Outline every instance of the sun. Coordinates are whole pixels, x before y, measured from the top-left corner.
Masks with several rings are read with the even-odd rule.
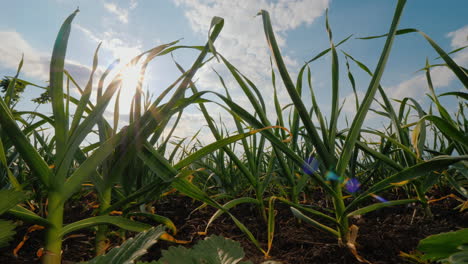
[[[120,89],[119,103],[120,112],[123,113],[128,114],[139,83],[144,81],[144,77],[141,70],[143,66],[139,63],[135,64],[124,64],[120,70],[119,78],[121,82]],[[141,83],[140,89],[142,89],[142,83]]]
[[[143,81],[143,76],[141,72],[141,65],[137,64],[135,65],[131,65],[124,68],[121,73],[122,88],[122,92],[129,93],[128,95],[130,94],[134,94],[138,85],[139,82]]]

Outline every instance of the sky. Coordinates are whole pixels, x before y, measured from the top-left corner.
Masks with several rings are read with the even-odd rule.
[[[183,45],[204,45],[207,39],[211,18],[217,16],[225,18],[225,26],[215,44],[216,49],[244,74],[255,83],[270,108],[269,115],[271,123],[275,122],[269,48],[264,35],[261,17],[255,15],[263,8],[270,13],[275,33],[291,76],[295,79],[302,64],[330,46],[325,26],[325,13],[327,9],[335,43],[353,34],[351,39],[339,47],[340,73],[340,101],[344,102],[343,113],[350,121],[355,112],[352,89],[347,77],[342,50],[368,65],[372,71],[377,64],[385,39],[365,40],[356,39],[360,37],[384,34],[388,31],[397,1],[383,0],[242,0],[238,1],[224,0],[45,0],[39,1],[18,0],[3,2],[0,20],[0,76],[13,76],[23,53],[24,63],[20,78],[43,86],[47,86],[50,58],[57,33],[63,21],[78,7],[80,11],[73,22],[66,58],[66,68],[83,88],[89,77],[94,52],[100,41],[98,77],[116,58],[126,61],[144,51],[159,45],[177,40]],[[417,71],[425,66],[426,57],[431,64],[442,63],[437,54],[419,34],[397,36],[381,82],[389,97],[399,99],[412,96],[427,108],[429,104],[427,83],[423,72]],[[468,45],[468,0],[409,0],[406,5],[399,28],[416,28],[426,33],[447,52]],[[214,70],[222,75],[234,101],[249,109],[248,101],[234,81],[223,64],[213,60],[198,72],[194,79],[199,90],[224,91]],[[179,73],[170,56],[166,55],[153,61],[145,77],[144,88],[156,97],[178,77]],[[321,108],[325,115],[329,116],[331,97],[331,56],[325,56],[311,64],[313,86]],[[194,135],[205,123],[201,112],[193,105],[186,109],[175,135],[182,137]],[[432,68],[432,75],[436,93],[459,90],[464,87],[446,67]],[[351,70],[356,80],[358,94],[363,97],[371,79],[352,63]],[[187,69],[199,54],[192,50],[178,50],[173,53],[173,58]],[[123,87],[121,99],[121,120],[126,120],[132,94],[132,87]],[[18,107],[22,109],[35,109],[30,100],[42,92],[39,88],[29,87]],[[229,128],[234,128],[225,112],[216,104],[207,104],[215,120],[223,120]],[[468,48],[452,55],[459,66],[468,67]],[[365,125],[378,127],[389,122],[370,112]],[[278,75],[277,84],[282,105],[287,105],[290,101]],[[452,111],[457,110],[454,101],[443,97],[442,101]],[[213,140],[205,128],[200,137],[207,143]],[[112,118],[112,104],[106,112],[106,118]],[[308,91],[303,94],[304,102],[310,102]],[[52,110],[41,106],[40,111],[50,114]],[[342,117],[340,127],[346,126]],[[207,99],[216,99],[208,94]]]

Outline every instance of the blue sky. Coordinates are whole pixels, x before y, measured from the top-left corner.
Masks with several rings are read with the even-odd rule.
[[[272,87],[270,77],[269,54],[262,28],[261,19],[254,16],[262,8],[270,12],[277,37],[291,73],[294,77],[302,63],[329,47],[324,16],[327,7],[335,43],[351,34],[356,37],[382,34],[388,31],[396,1],[384,0],[362,0],[358,1],[336,0],[248,0],[240,1],[218,0],[131,0],[127,1],[105,0],[50,0],[36,1],[19,0],[3,2],[0,23],[0,75],[13,75],[23,52],[26,60],[20,77],[45,86],[48,76],[49,59],[57,32],[63,20],[79,6],[80,11],[74,21],[67,53],[67,68],[82,86],[86,83],[94,51],[99,41],[104,41],[100,54],[100,70],[104,69],[118,56],[124,60],[154,46],[183,38],[181,44],[200,45],[205,43],[211,17],[217,15],[225,18],[225,27],[215,45],[217,49],[245,74],[254,81],[265,96],[265,100],[271,103]],[[468,45],[468,1],[462,0],[441,1],[437,0],[408,0],[399,28],[416,28],[425,32],[447,51],[463,46]],[[415,72],[424,66],[426,56],[433,63],[440,63],[435,52],[420,35],[405,35],[397,37],[382,82],[390,97],[400,99],[407,96],[415,97],[423,104],[428,105],[426,82],[423,75]],[[156,96],[177,77],[178,72],[168,55],[152,63],[146,78],[145,87]],[[247,101],[221,64],[214,62],[199,72],[196,78],[199,89],[223,91],[211,68],[218,70],[226,79],[228,87],[236,101],[247,107]],[[340,48],[362,61],[373,69],[378,60],[384,40],[359,40],[353,38]],[[330,100],[330,58],[326,57],[312,63],[313,83],[323,110],[327,114]],[[463,87],[446,68],[435,68],[432,73],[437,92],[459,90]],[[182,136],[193,135],[204,121],[196,107],[190,107],[185,113],[178,134]],[[354,112],[350,86],[347,80],[343,57],[341,55],[340,98],[345,101],[344,114],[351,117]],[[187,69],[197,54],[192,51],[176,51],[173,56]],[[361,95],[365,93],[370,78],[356,67],[352,67]],[[452,56],[461,66],[468,67],[468,48]],[[32,88],[25,95],[25,100],[20,106],[24,108],[32,107],[27,101],[41,92]],[[128,107],[131,88],[121,102],[124,109]],[[282,105],[289,103],[286,91],[280,91]],[[384,121],[370,115],[369,124],[378,125]],[[220,110],[214,105],[210,105],[211,112],[219,114]],[[273,106],[270,116],[274,116]]]

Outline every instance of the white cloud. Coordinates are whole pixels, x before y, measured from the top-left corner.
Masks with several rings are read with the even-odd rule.
[[[50,59],[51,55],[45,52],[40,51],[31,46],[23,37],[22,35],[15,31],[2,31],[0,34],[0,39],[3,39],[0,43],[0,65],[9,69],[16,70],[21,59],[21,55],[24,54],[24,61],[20,76],[26,76],[30,78],[35,78],[44,81],[48,81],[49,77]],[[76,80],[80,84],[84,85],[89,78],[90,68],[75,61],[66,60],[65,67]]]
[[[343,98],[341,98],[341,102],[344,102],[344,104],[342,108],[342,111],[345,113],[356,113],[357,109],[356,108],[356,101],[354,93],[351,93],[349,94]],[[365,92],[361,91],[357,91],[357,95],[359,103],[361,103],[365,95]]]
[[[255,17],[256,13],[262,9],[269,11],[278,42],[281,47],[284,47],[286,43],[286,35],[288,30],[294,29],[303,24],[310,24],[323,13],[328,6],[328,0],[312,1],[308,0],[294,1],[279,1],[275,3],[270,1],[263,0],[235,1],[226,0],[222,1],[202,0],[174,0],[176,4],[180,5],[185,8],[185,14],[190,23],[190,25],[195,32],[206,35],[210,25],[210,22],[213,16],[219,16],[225,18],[225,25],[215,45],[217,49],[242,71],[255,80],[262,79],[269,74],[269,49],[264,35],[262,22],[260,17]],[[286,60],[290,66],[297,66],[296,62],[285,54],[285,60]]]
[[[465,26],[453,32],[448,33],[447,36],[448,37],[452,38],[451,43],[452,48],[459,48],[467,45],[468,43],[468,25]]]
[[[408,79],[390,87],[386,87],[385,90],[389,98],[402,99],[405,97],[412,97],[419,101],[426,99],[424,94],[429,93],[427,80],[424,72],[421,72]],[[449,86],[457,78],[449,68],[445,67],[436,67],[431,69],[431,78],[434,89],[442,89]],[[448,32],[447,37],[451,38],[451,48],[454,49],[468,45],[468,25],[467,25],[457,30],[449,33]],[[468,67],[468,50],[465,49],[454,54],[452,57],[457,64],[464,67]],[[350,93],[341,100],[347,99],[343,109],[345,113],[353,115],[356,112],[354,104],[354,94]],[[368,113],[368,120],[379,116],[372,113]],[[377,110],[382,110],[380,106],[374,103],[372,107]],[[365,93],[362,92],[357,92],[361,101]],[[380,99],[380,94],[376,93],[376,98]],[[440,58],[440,61],[435,63],[444,63]],[[394,102],[394,106],[396,107],[398,103]]]
[[[130,0],[130,4],[129,8],[132,10],[136,8],[138,5],[138,1],[136,0]]]
[[[125,24],[127,24],[129,20],[128,19],[128,10],[125,9],[120,7],[113,3],[111,3],[105,2],[104,5],[105,9],[111,13],[115,15],[116,15],[118,20]],[[133,5],[133,2],[137,3],[135,1],[131,1]]]
[[[200,0],[173,0],[179,5],[185,8],[185,14],[190,23],[190,25],[195,32],[206,35],[210,25],[210,22],[213,16],[219,16],[225,18],[225,25],[219,37],[216,41],[215,45],[217,49],[244,72],[249,72],[249,76],[258,72],[262,69],[259,77],[263,77],[269,73],[269,53],[268,46],[263,31],[263,27],[261,18],[255,16],[260,9],[264,9],[270,12],[277,39],[281,47],[284,47],[286,43],[285,37],[288,30],[294,29],[303,24],[310,24],[324,12],[328,5],[329,0],[311,1],[307,0],[297,1],[279,1],[275,3],[266,0],[244,1],[232,1],[226,0],[222,1]],[[293,60],[286,56],[290,64],[296,64]]]
[[[264,33],[262,19],[255,15],[262,9],[269,11],[278,44],[282,48],[286,48],[286,37],[288,32],[302,25],[309,25],[324,13],[329,4],[329,0],[280,0],[276,1],[262,0],[247,0],[241,1],[219,0],[173,0],[178,6],[182,7],[193,31],[206,37],[213,16],[218,16],[224,18],[224,28],[215,43],[216,49],[255,84],[262,94],[267,104],[270,121],[274,124],[276,115],[273,107],[273,88],[271,82],[270,53]],[[247,109],[251,109],[247,99],[222,63],[218,64],[214,59],[210,64],[206,66],[197,73],[197,85],[202,89],[214,90],[225,93],[218,78],[210,68],[215,68],[223,77],[234,101]],[[291,71],[292,78],[295,74],[294,70],[298,69],[299,63],[283,51],[283,58]],[[277,77],[277,85],[282,106],[289,102],[289,98],[286,94],[279,77]]]
[[[73,27],[79,30],[86,35],[87,38],[95,42],[102,42],[102,48],[107,50],[111,52],[113,58],[120,58],[124,62],[128,61],[142,52],[142,46],[140,42],[135,43],[129,46],[128,41],[124,41],[125,36],[120,36],[119,33],[109,30],[105,32],[100,36],[88,29],[79,24],[73,24]]]
[[[32,47],[18,32],[12,31],[4,31],[0,33],[0,39],[3,39],[0,43],[0,61],[2,66],[6,68],[12,69],[16,69],[21,59],[21,55],[24,54],[24,61],[23,68],[22,72],[27,73],[31,77],[35,77],[44,80],[48,80],[48,71],[49,65],[45,64],[42,58],[45,55],[43,54]]]
[[[391,98],[397,98],[410,97],[421,98],[425,93],[429,92],[425,73],[420,73],[407,80],[406,80],[395,86],[385,89],[388,91]],[[449,86],[456,77],[450,69],[446,67],[437,67],[431,69],[431,78],[433,83],[434,89],[440,89]],[[446,36],[451,38],[451,47],[454,49],[468,45],[468,25],[467,25],[457,30],[449,33]],[[453,59],[459,65],[463,67],[468,67],[468,49],[463,50],[454,54]],[[441,60],[437,63],[443,63]]]

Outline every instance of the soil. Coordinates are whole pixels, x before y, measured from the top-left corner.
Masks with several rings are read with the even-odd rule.
[[[468,227],[468,211],[460,212],[454,209],[459,203],[452,199],[446,199],[431,204],[433,218],[429,220],[418,205],[399,206],[383,208],[360,217],[352,219],[352,223],[359,227],[357,242],[357,249],[360,256],[375,264],[394,263],[410,263],[398,255],[402,252],[409,253],[414,251],[420,240],[430,235]],[[288,207],[276,201],[276,218],[275,235],[269,259],[279,261],[284,264],[321,263],[359,263],[347,248],[340,247],[335,238],[304,223],[298,223]],[[206,236],[197,234],[204,230],[208,221],[216,210],[208,207],[193,211],[202,204],[184,196],[176,194],[161,200],[155,205],[156,213],[170,218],[178,228],[177,239],[190,241],[189,247]],[[25,223],[17,228],[17,235],[10,248],[3,248],[0,252],[0,264],[38,263],[37,251],[42,247],[43,231],[33,231],[16,258],[12,253],[13,249],[22,239],[30,225]],[[249,260],[256,264],[266,261],[263,254],[236,226],[229,216],[223,215],[213,222],[208,231],[208,235],[217,234],[240,242],[246,254],[245,260]],[[90,230],[83,230],[65,238],[63,246],[63,263],[73,263],[92,259],[94,245],[94,233]],[[244,204],[231,209],[232,213],[245,224],[265,249],[267,238],[266,227],[256,207]],[[66,222],[75,221],[90,216],[93,210],[82,205],[88,204],[95,198],[86,196],[66,210]],[[162,251],[176,244],[159,240],[141,260],[159,259]],[[123,240],[116,234],[111,236],[111,247],[119,245]],[[435,198],[442,197],[446,192],[437,191],[429,195]]]

